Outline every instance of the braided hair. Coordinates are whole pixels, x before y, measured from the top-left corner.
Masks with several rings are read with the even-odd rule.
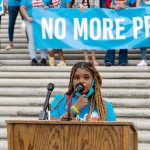
[[[75,73],[78,68],[89,70],[93,73],[93,78],[95,82],[94,85],[94,89],[95,91],[93,95],[92,96],[92,100],[90,108],[90,112],[92,112],[92,109],[93,111],[95,105],[96,105],[99,116],[101,121],[105,121],[106,119],[106,107],[104,102],[102,98],[101,88],[102,82],[101,76],[100,75],[93,65],[91,63],[84,62],[80,62],[76,63],[73,67],[71,71],[69,85],[69,89],[67,93],[69,95],[73,94],[74,88],[73,82]]]

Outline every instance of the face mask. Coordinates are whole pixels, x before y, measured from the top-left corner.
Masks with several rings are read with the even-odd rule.
[[[92,84],[87,94],[86,95],[87,99],[88,98],[94,93],[94,80],[92,80]],[[79,97],[81,96],[81,93],[77,92],[74,94]]]

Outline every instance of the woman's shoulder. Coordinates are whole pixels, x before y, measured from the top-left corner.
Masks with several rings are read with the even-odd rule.
[[[67,95],[63,94],[60,93],[56,95],[53,100],[51,104],[52,105],[56,105],[58,101],[59,102],[63,102],[66,101],[66,96]]]
[[[53,102],[54,100],[57,101],[61,99],[63,99],[67,96],[64,94],[58,93],[60,94],[58,94],[55,96]]]
[[[56,95],[55,94],[55,98],[61,98],[65,96],[65,94],[59,93]]]

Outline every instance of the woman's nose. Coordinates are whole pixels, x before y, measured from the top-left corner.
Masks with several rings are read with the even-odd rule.
[[[80,84],[84,84],[84,80],[80,80],[79,82]]]

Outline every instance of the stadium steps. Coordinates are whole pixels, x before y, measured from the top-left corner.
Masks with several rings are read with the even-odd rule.
[[[0,57],[0,126],[0,150],[7,150],[7,133],[5,120],[11,120],[15,119],[22,120],[37,120],[39,111],[41,111],[44,103],[47,91],[46,88],[47,84],[51,82],[55,84],[55,88],[52,94],[51,101],[56,93],[63,93],[67,91],[67,87],[69,80],[70,71],[73,64],[79,61],[83,61],[83,51],[74,51],[64,50],[65,58],[68,65],[67,67],[62,67],[54,66],[56,67],[42,66],[30,66],[30,58],[28,53],[26,40],[25,35],[20,29],[20,25],[21,21],[19,16],[16,23],[14,39],[15,43],[14,44],[15,48],[9,51],[3,50],[8,43],[8,37],[7,33],[8,23],[8,15],[2,17],[2,23],[0,37],[1,42]],[[104,62],[105,50],[97,51],[97,58],[101,65],[96,69],[100,72],[103,79],[102,92],[104,99],[108,100],[114,105],[117,116],[117,121],[129,121],[133,122],[138,130],[139,140],[139,150],[149,150],[150,146],[150,67],[136,67],[136,65],[140,59],[140,52],[139,49],[129,50],[129,66],[127,67],[113,66],[115,67],[107,67],[103,66]],[[150,65],[150,49],[148,49],[148,62]],[[118,56],[118,52],[117,50],[116,59],[116,66],[117,64]],[[58,58],[56,54],[56,61]]]

